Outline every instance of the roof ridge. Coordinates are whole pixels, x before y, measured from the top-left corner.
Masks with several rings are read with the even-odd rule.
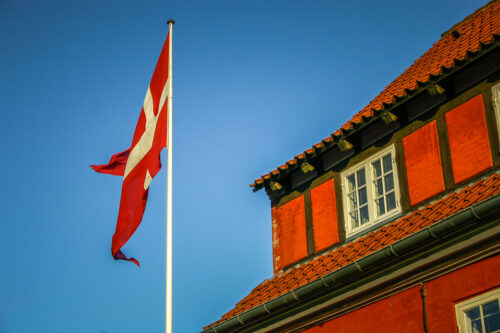
[[[464,24],[472,19],[481,12],[483,11],[499,0],[490,0],[489,2],[472,13],[468,15],[463,19],[459,22],[455,24],[450,28],[441,34],[441,38],[442,38],[456,30],[457,28],[463,24]]]

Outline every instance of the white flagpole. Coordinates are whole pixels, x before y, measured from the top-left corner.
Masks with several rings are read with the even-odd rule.
[[[166,299],[165,303],[166,319],[166,325],[165,327],[166,333],[172,333],[172,259],[173,261],[172,252],[172,181],[172,165],[173,167],[172,158],[172,136],[173,138],[172,125],[173,114],[172,105],[172,37],[173,39],[172,28],[174,23],[173,19],[168,21],[169,29],[169,44],[168,67],[168,97],[167,106],[168,110],[167,131],[167,185],[166,238]]]

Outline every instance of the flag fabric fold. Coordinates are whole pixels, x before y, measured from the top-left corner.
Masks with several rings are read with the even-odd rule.
[[[136,230],[141,222],[146,205],[148,196],[149,185],[161,168],[160,155],[167,142],[167,118],[168,80],[169,34],[164,44],[145,97],[143,105],[130,148],[112,156],[108,164],[102,165],[90,165],[97,172],[104,173],[123,177],[120,205],[116,227],[112,240],[111,252],[115,260],[126,260],[131,261],[140,266],[139,262],[135,259],[126,257],[121,250]]]
[[[130,148],[122,152],[116,154],[112,156],[108,164],[102,165],[90,165],[96,172],[114,175],[119,176],[123,176],[124,174],[125,168],[129,154],[131,149]]]

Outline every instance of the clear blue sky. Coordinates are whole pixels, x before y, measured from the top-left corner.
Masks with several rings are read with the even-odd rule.
[[[437,40],[443,32],[477,8],[485,4],[486,0],[356,1],[115,1],[50,1],[0,0],[0,332],[94,332],[99,333],[162,332],[164,328],[165,230],[165,170],[152,181],[148,206],[140,228],[125,247],[124,252],[141,260],[142,269],[129,262],[115,262],[110,255],[111,238],[115,227],[121,187],[121,178],[94,173],[87,165],[107,162],[110,156],[129,147],[147,87],[167,31],[166,19],[174,18],[174,204],[174,332],[196,332],[220,317],[260,282],[272,276],[272,258],[270,204],[263,190],[254,194],[247,185],[329,135],[358,111]]]

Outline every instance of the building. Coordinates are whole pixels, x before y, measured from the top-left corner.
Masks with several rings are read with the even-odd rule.
[[[332,135],[251,184],[255,191],[265,189],[271,201],[272,217],[274,276],[261,283],[218,321],[206,327],[203,332],[477,332],[500,332],[500,1],[491,1],[445,32],[433,46],[364,108]]]

